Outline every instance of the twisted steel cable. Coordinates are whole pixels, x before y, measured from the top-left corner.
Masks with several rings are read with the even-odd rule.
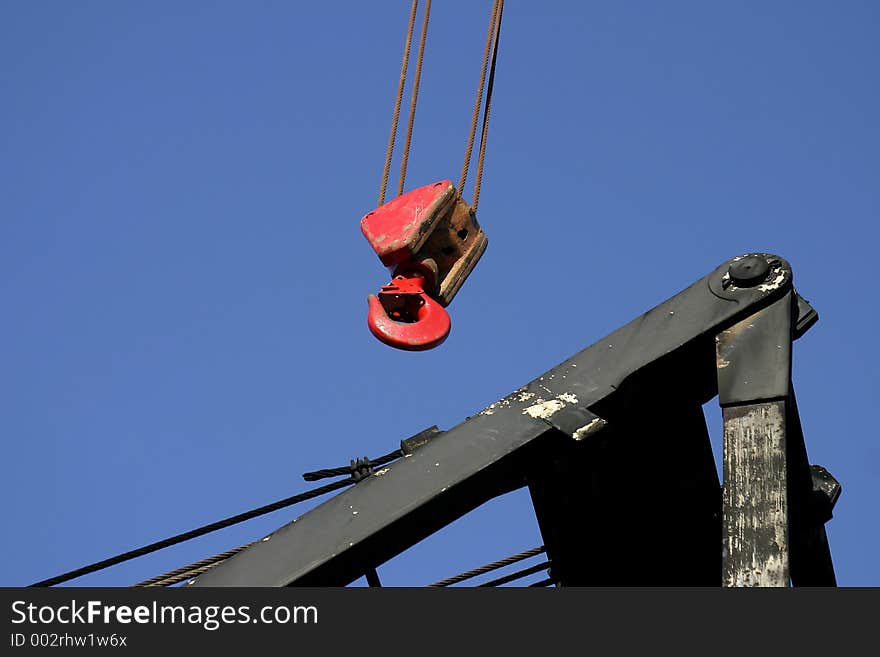
[[[357,481],[353,478],[333,482],[307,492],[292,496],[263,506],[150,544],[42,581],[29,585],[33,587],[48,587],[74,579],[109,567],[192,539],[278,510],[348,486]]]
[[[429,585],[429,587],[446,587],[498,569],[540,554],[546,552],[545,546],[540,546],[508,557],[439,581]]]
[[[486,40],[477,92],[472,117],[458,189],[459,194],[462,195],[473,155],[473,148],[479,116],[479,112],[482,102],[491,46],[492,38],[495,31],[498,14],[499,0],[494,0]]]
[[[492,58],[487,86],[486,95],[482,125],[480,146],[478,155],[473,197],[471,205],[472,210],[476,213],[481,187],[481,182],[483,173],[491,105],[497,59],[498,45],[500,37],[501,22],[504,4],[503,0],[496,0],[497,6],[497,16],[492,46]]]
[[[403,192],[404,185],[410,150],[413,129],[424,54],[427,31],[431,7],[431,0],[427,0],[426,3],[421,35],[413,84],[411,99],[410,110],[405,140],[402,152],[402,156],[400,174],[397,192],[399,197]]]
[[[413,32],[418,3],[418,0],[413,0],[409,19],[399,82],[392,118],[392,121],[378,200],[378,206],[383,205],[387,186],[399,118],[400,110],[406,78]]]
[[[201,560],[132,585],[137,587],[169,586],[185,580],[208,570],[212,568],[245,549],[254,545],[258,540]]]
[[[496,587],[506,583],[520,579],[527,576],[550,568],[551,563],[549,560],[504,576],[478,585],[480,587]]]

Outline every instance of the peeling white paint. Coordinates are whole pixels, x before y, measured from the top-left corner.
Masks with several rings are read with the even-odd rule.
[[[478,415],[492,415],[498,410],[509,407],[514,402],[526,403],[534,399],[535,403],[521,412],[533,417],[545,419],[562,408],[567,404],[578,404],[578,398],[573,393],[564,393],[557,395],[555,399],[548,401],[544,398],[538,396],[535,392],[529,391],[525,386],[504,398],[491,404],[481,411]],[[550,388],[539,384],[538,387],[550,394],[554,394]],[[544,380],[542,376],[538,381]]]
[[[724,542],[725,558],[729,561],[724,578],[727,587],[762,586],[784,587],[789,585],[789,566],[790,552],[787,520],[789,505],[786,483],[785,418],[783,404],[771,403],[763,404],[744,414],[725,417],[723,443],[725,472],[730,474],[722,489],[725,509],[726,537]]]
[[[579,401],[573,393],[561,393],[556,399],[546,400],[538,397],[537,403],[523,410],[522,414],[530,416],[534,418],[547,419],[557,412],[565,408],[566,404],[575,404]]]
[[[509,398],[505,398],[495,402],[484,409],[478,415],[490,415],[494,414],[495,410],[499,408],[509,406],[511,402]]]
[[[525,409],[523,413],[535,418],[547,419],[560,410],[565,407],[564,403],[558,400],[543,401],[539,399],[537,404],[531,406]]]
[[[720,334],[715,336],[716,350],[716,369],[722,369],[728,367],[730,363],[721,353],[721,343],[722,343]],[[726,337],[730,334],[730,330],[726,330],[722,332]]]
[[[389,468],[384,468],[374,472],[373,475],[377,477],[383,476],[385,474],[389,471]]]
[[[780,270],[776,278],[768,282],[758,286],[758,290],[762,292],[768,292],[779,288],[784,282],[786,278],[786,274],[784,270]]]
[[[595,419],[575,431],[572,436],[576,441],[580,441],[586,438],[592,433],[594,433],[607,425],[607,421],[601,418],[595,418]]]

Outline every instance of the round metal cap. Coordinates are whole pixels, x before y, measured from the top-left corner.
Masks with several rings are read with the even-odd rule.
[[[746,256],[735,262],[730,265],[729,272],[730,278],[737,286],[746,287],[757,285],[765,280],[770,270],[770,266],[767,260],[759,256]]]

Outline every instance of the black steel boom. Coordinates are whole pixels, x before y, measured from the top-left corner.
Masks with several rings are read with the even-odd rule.
[[[369,573],[388,560],[497,495],[528,485],[551,565],[551,576],[558,585],[834,585],[834,575],[824,528],[840,488],[831,476],[807,461],[791,380],[791,343],[816,321],[816,312],[794,291],[790,264],[778,256],[760,253],[735,257],[678,294],[451,429],[436,434],[424,444],[190,582],[197,586],[341,586]],[[724,485],[719,482],[701,406],[718,394],[724,417]]]

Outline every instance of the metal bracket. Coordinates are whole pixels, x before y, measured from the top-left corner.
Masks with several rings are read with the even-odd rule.
[[[722,508],[724,545],[722,560],[724,586],[787,586],[791,584],[833,585],[835,581],[822,520],[812,511],[813,479],[807,459],[791,380],[792,342],[816,322],[817,314],[793,289],[769,306],[759,310],[716,335],[716,361],[719,397],[723,418],[723,483]]]

